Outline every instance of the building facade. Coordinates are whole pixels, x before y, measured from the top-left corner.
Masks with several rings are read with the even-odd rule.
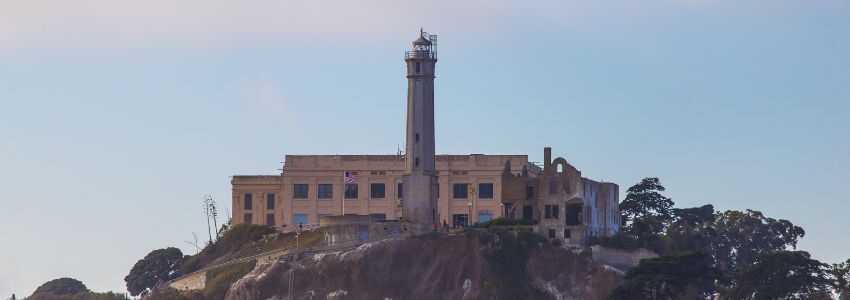
[[[545,148],[542,166],[529,163],[527,155],[434,155],[434,85],[436,57],[436,37],[421,31],[418,39],[413,42],[413,50],[405,53],[408,83],[406,146],[405,155],[286,155],[281,175],[232,176],[232,223],[266,224],[285,231],[297,225],[316,225],[322,216],[349,215],[369,216],[377,220],[403,220],[420,229],[426,229],[441,222],[453,227],[467,226],[500,217],[538,221],[534,229],[551,238],[562,238],[568,243],[580,243],[589,236],[614,234],[619,228],[619,193],[617,184],[595,181],[581,177],[581,172],[560,157],[552,159],[550,147]]]
[[[499,217],[539,221],[536,228],[543,234],[552,238],[564,238],[567,243],[579,243],[589,236],[614,234],[620,224],[618,187],[615,183],[599,182],[581,177],[581,173],[562,158],[548,160],[550,148],[544,150],[546,158],[542,167],[529,163],[527,155],[436,155],[437,205],[436,219],[453,227],[461,227]],[[403,219],[405,159],[403,155],[286,155],[281,175],[232,176],[233,223],[267,224],[286,231],[300,224],[308,226],[318,224],[320,216],[345,215],[368,215],[377,220]],[[356,183],[345,183],[343,173],[347,170],[357,177]]]

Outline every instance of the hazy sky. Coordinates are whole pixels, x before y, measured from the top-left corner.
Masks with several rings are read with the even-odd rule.
[[[206,236],[201,196],[210,192],[221,205],[230,206],[229,176],[236,174],[277,174],[285,154],[389,154],[403,144],[406,83],[403,56],[421,26],[440,37],[436,89],[437,153],[529,154],[531,161],[541,161],[543,146],[550,146],[590,178],[620,183],[621,191],[648,175],[659,177],[679,207],[713,203],[717,209],[759,209],[771,217],[788,219],[808,231],[798,246],[827,263],[850,258],[847,185],[850,169],[850,1],[710,0],[650,1],[416,1],[298,1],[26,1],[0,1],[0,299],[29,294],[41,283],[64,275],[80,279],[95,291],[124,291],[123,278],[135,262],[153,249],[174,245],[191,254],[192,231]]]

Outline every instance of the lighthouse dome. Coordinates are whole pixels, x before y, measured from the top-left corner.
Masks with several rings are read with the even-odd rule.
[[[431,45],[431,42],[427,39],[422,36],[419,37],[419,38],[412,42],[414,46],[425,45]]]

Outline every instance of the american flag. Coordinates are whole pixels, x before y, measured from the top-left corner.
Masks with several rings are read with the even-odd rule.
[[[344,182],[347,183],[356,183],[357,181],[357,177],[347,170],[345,170],[344,173]]]

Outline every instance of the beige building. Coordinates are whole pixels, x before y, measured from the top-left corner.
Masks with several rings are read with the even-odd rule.
[[[608,235],[617,231],[619,223],[618,186],[612,183],[598,182],[581,177],[581,173],[562,158],[550,161],[550,149],[545,148],[543,167],[529,163],[527,155],[437,155],[436,161],[438,183],[438,219],[444,221],[450,226],[466,226],[469,219],[473,223],[504,216],[515,219],[538,220],[536,230],[545,235],[576,244],[588,235]],[[296,225],[315,226],[321,216],[350,214],[371,216],[375,219],[398,219],[402,217],[404,157],[400,155],[286,155],[281,175],[234,176],[232,180],[233,223],[269,224],[285,232]],[[357,177],[356,183],[346,184],[342,176],[346,169]]]
[[[515,219],[536,220],[535,230],[554,238],[562,238],[569,243],[580,243],[586,236],[614,234],[620,225],[618,186],[612,183],[597,182],[581,177],[581,173],[563,158],[551,159],[551,148],[544,148],[545,160],[541,166],[529,163],[527,155],[434,155],[434,82],[437,57],[435,36],[420,30],[420,36],[412,44],[412,50],[405,53],[408,83],[406,155],[286,155],[281,175],[234,176],[232,180],[233,223],[267,224],[286,231],[297,225],[316,226],[321,216],[344,215],[361,215],[380,220],[404,219],[418,230],[427,230],[435,223],[445,223],[451,227],[465,226],[504,216]],[[347,171],[355,177],[356,181],[346,182],[343,174]]]

